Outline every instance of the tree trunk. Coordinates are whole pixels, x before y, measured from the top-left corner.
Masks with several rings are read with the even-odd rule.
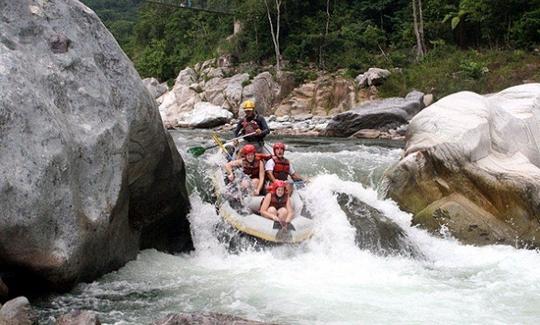
[[[330,5],[330,0],[327,0],[326,11],[327,18],[326,21],[325,33],[322,40],[319,50],[319,64],[320,68],[324,69],[325,67],[324,61],[323,52],[324,47],[326,47],[326,41],[328,34],[329,31],[330,13],[329,9]]]
[[[421,41],[424,54],[428,53],[427,52],[427,48],[425,42],[424,32],[423,15],[422,4],[422,0],[418,0],[419,21],[419,29],[420,39]]]
[[[276,29],[274,32],[274,25],[271,17],[270,8],[268,4],[267,0],[264,0],[267,12],[267,16],[270,24],[271,34],[274,46],[276,59],[276,70],[278,73],[281,72],[281,57],[279,41],[280,25],[280,9],[282,0],[275,0],[276,10]]]
[[[425,54],[425,47],[423,39],[423,23],[423,19],[420,19],[421,23],[419,23],[419,15],[417,11],[417,5],[417,4],[416,0],[412,0],[413,16],[413,26],[416,38],[417,44],[417,60],[418,60],[422,59]],[[421,11],[421,7],[418,11],[422,12]],[[422,28],[420,26],[420,24],[422,24]],[[420,0],[418,0],[421,4]]]

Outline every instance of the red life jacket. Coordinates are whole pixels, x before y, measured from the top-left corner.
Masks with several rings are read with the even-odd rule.
[[[285,181],[287,180],[290,173],[290,164],[288,160],[284,158],[283,159],[279,159],[279,158],[275,156],[272,158],[275,164],[273,171],[273,174],[274,178]]]
[[[288,196],[285,192],[283,196],[279,197],[274,193],[271,193],[271,199],[270,206],[274,207],[278,210],[281,208],[286,207],[287,202],[288,198]]]
[[[249,134],[254,132],[258,129],[261,129],[255,119],[248,121],[245,117],[242,122],[243,132],[243,134]]]
[[[243,172],[251,178],[259,178],[259,173],[260,163],[259,159],[255,158],[253,162],[250,163],[248,160],[244,158],[242,162]]]

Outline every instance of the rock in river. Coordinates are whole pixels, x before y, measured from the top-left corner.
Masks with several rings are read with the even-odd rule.
[[[408,238],[404,232],[398,225],[388,218],[380,211],[357,199],[341,192],[338,196],[338,202],[341,208],[345,213],[350,223],[356,230],[356,243],[359,248],[368,250],[376,254],[385,255],[392,254],[419,255],[418,251]]]
[[[540,83],[512,87],[493,95],[483,96],[470,92],[462,92],[447,96],[419,113],[411,120],[404,156],[398,164],[386,173],[387,194],[399,203],[402,208],[415,214],[413,221],[437,234],[442,226],[464,243],[477,244],[505,243],[516,246],[540,247]]]
[[[344,112],[335,116],[328,124],[325,132],[327,136],[347,137],[352,135],[362,129],[387,129],[394,128],[407,123],[416,114],[424,108],[423,99],[423,93],[417,91],[413,91],[404,98],[390,98],[369,102],[361,105],[349,111]]]
[[[68,0],[34,1],[0,1],[0,203],[0,274],[14,295],[26,284],[33,291],[39,286],[58,290],[67,288],[79,281],[88,281],[119,267],[136,256],[140,248],[153,247],[161,249],[178,250],[191,248],[191,239],[186,215],[189,209],[183,161],[170,136],[164,129],[154,100],[146,90],[132,64],[94,12],[78,1]]]

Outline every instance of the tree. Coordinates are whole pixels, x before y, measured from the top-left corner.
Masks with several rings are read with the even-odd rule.
[[[417,61],[423,58],[427,51],[425,44],[423,25],[423,21],[422,4],[421,0],[412,0],[413,16],[413,26],[416,38],[417,48]]]
[[[266,8],[267,16],[269,21],[271,32],[272,39],[274,46],[276,61],[276,69],[278,73],[281,71],[281,56],[279,39],[280,33],[280,24],[281,8],[282,0],[274,0],[276,9],[276,26],[274,32],[274,25],[271,16],[271,11],[267,0],[264,1]]]
[[[328,36],[330,19],[331,18],[330,13],[330,0],[326,0],[326,22],[325,31],[321,44],[319,48],[319,66],[324,69],[325,65],[324,63],[323,50],[325,46],[326,48],[326,41]]]

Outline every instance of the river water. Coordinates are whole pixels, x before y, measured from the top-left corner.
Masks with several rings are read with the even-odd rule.
[[[196,250],[189,254],[171,255],[151,250],[142,251],[136,260],[92,283],[79,285],[70,293],[51,297],[39,303],[40,318],[45,322],[50,317],[76,309],[96,310],[104,324],[148,324],[172,312],[219,312],[262,321],[288,324],[540,324],[540,255],[537,251],[519,250],[506,246],[477,247],[462,245],[449,236],[433,237],[422,230],[410,226],[411,215],[401,211],[393,201],[378,199],[377,185],[387,167],[398,160],[401,150],[385,143],[312,139],[285,139],[291,149],[286,153],[299,173],[312,179],[303,191],[316,224],[315,234],[309,241],[297,246],[281,246],[264,249],[247,249],[232,254],[220,240],[215,226],[221,221],[211,200],[211,188],[208,171],[221,161],[220,155],[210,152],[196,160],[185,153],[188,146],[203,144],[208,134],[174,130],[173,136],[182,155],[186,159],[192,211],[189,216]],[[355,242],[355,230],[338,204],[336,197],[337,192],[348,194],[378,209],[403,229],[410,241],[421,254],[414,257],[409,254],[386,256],[358,248]]]

